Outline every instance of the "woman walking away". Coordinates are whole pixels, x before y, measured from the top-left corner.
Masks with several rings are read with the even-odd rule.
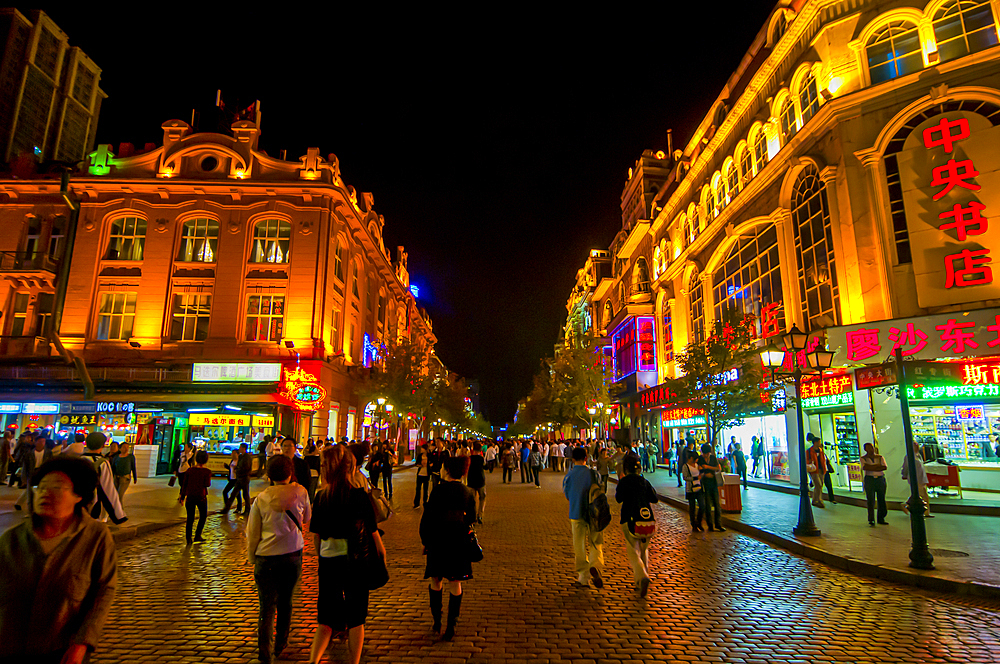
[[[475,500],[472,491],[460,482],[468,467],[468,458],[454,457],[444,460],[442,482],[432,492],[420,521],[420,535],[427,557],[425,577],[430,579],[430,602],[434,631],[439,632],[441,628],[443,580],[447,578],[450,592],[446,630],[442,638],[448,642],[453,638],[462,600],[462,581],[473,578],[469,551],[470,529],[476,518]]]
[[[118,456],[111,460],[111,465],[116,489],[119,495],[120,503],[124,506],[124,496],[130,484],[137,481],[137,475],[135,457],[133,453],[131,444],[127,443],[122,443],[120,447]]]
[[[280,454],[270,458],[267,465],[267,476],[273,484],[258,495],[251,508],[246,530],[248,560],[254,567],[254,579],[257,585],[259,604],[258,637],[258,658],[262,664],[270,664],[272,660],[271,635],[277,611],[277,618],[274,656],[278,657],[287,645],[291,621],[293,592],[301,574],[302,552],[304,546],[303,527],[312,518],[307,489],[294,481],[294,466],[290,457]]]
[[[543,458],[541,454],[540,448],[538,443],[533,443],[531,451],[529,455],[529,459],[530,473],[533,478],[536,488],[540,489],[540,475],[543,463]]]
[[[325,448],[321,454],[321,473],[326,486],[316,496],[310,530],[314,535],[315,547],[318,557],[318,581],[317,626],[310,653],[309,663],[319,663],[334,632],[348,630],[349,662],[356,664],[360,661],[364,637],[364,627],[368,613],[369,587],[363,570],[355,569],[349,549],[352,541],[357,542],[362,532],[370,533],[378,553],[385,560],[386,553],[377,527],[375,513],[367,494],[365,477],[356,472],[356,458],[345,446],[337,445]]]
[[[178,501],[185,504],[187,514],[186,531],[186,543],[191,546],[193,540],[197,543],[203,542],[202,534],[207,517],[207,492],[211,485],[211,471],[205,466],[208,462],[208,453],[203,450],[199,450],[194,457],[195,466],[186,471],[186,479],[182,481],[180,497]],[[196,508],[198,510],[199,518],[195,536],[192,541],[192,527]]]
[[[689,514],[693,532],[704,532],[701,524],[706,511],[705,494],[701,484],[701,476],[698,464],[699,457],[693,453],[688,455],[680,470],[685,483],[685,492],[689,507]]]
[[[617,485],[615,495],[616,501],[621,504],[621,527],[627,543],[626,553],[633,570],[635,586],[641,597],[645,597],[650,581],[648,570],[648,553],[649,539],[656,524],[650,505],[658,502],[658,498],[651,484],[639,473],[641,459],[631,454],[624,459],[624,470],[626,474]]]
[[[89,516],[85,506],[93,501],[98,481],[94,465],[87,459],[59,456],[42,464],[35,472],[32,516],[0,535],[0,567],[3,571],[0,594],[0,662],[81,664],[99,644],[102,629],[114,599],[117,578],[115,545],[107,526]]]
[[[417,468],[415,496],[413,506],[415,510],[421,506],[421,494],[425,505],[427,501],[430,481],[429,454],[426,442],[419,447],[416,456],[415,464]]]
[[[501,457],[502,475],[502,483],[513,482],[513,472],[516,461],[515,453],[510,445],[505,445],[505,447]]]

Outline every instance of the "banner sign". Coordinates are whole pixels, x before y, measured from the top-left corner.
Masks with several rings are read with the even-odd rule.
[[[197,382],[277,382],[281,376],[281,363],[194,363],[192,371],[192,381]]]
[[[251,426],[251,416],[246,415],[213,414],[209,413],[192,413],[189,417],[189,424],[192,426],[230,426],[247,427]]]

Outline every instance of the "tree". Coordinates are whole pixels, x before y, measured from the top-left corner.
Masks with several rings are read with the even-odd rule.
[[[714,447],[722,430],[743,424],[745,415],[761,407],[760,390],[761,376],[759,356],[756,346],[756,317],[727,309],[715,324],[713,334],[703,341],[689,344],[675,362],[683,377],[667,381],[667,386],[677,397],[677,401],[704,410],[709,440]]]
[[[563,346],[552,365],[552,405],[550,409],[551,420],[564,424],[573,424],[579,426],[591,426],[592,418],[588,411],[599,402],[606,405],[610,403],[609,385],[610,377],[602,347],[594,337],[588,335],[577,343]]]
[[[428,351],[421,345],[404,340],[385,348],[379,362],[357,386],[355,392],[367,402],[382,397],[393,405],[399,415],[407,419],[412,413],[416,429],[421,430],[432,408],[442,374],[447,375],[437,362],[432,362]],[[398,427],[397,444],[401,441],[407,426]]]

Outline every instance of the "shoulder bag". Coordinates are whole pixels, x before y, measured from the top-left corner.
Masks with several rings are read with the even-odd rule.
[[[376,517],[376,522],[381,523],[386,521],[392,516],[393,511],[390,503],[381,490],[377,488],[369,482],[369,487],[368,495],[373,507]]]
[[[478,541],[477,535],[474,528],[470,526],[468,536],[467,552],[470,560],[470,562],[481,562],[485,556],[482,548]]]

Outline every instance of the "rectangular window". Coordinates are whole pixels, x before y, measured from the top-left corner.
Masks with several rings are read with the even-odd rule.
[[[52,330],[53,311],[54,301],[54,294],[50,293],[39,293],[36,308],[36,336],[47,336]]]
[[[98,314],[97,340],[114,340],[127,341],[132,335],[135,313],[137,293],[133,292],[105,292],[100,295]]]
[[[16,293],[14,297],[12,326],[11,331],[11,336],[23,336],[25,332],[29,295],[28,293]]]
[[[133,217],[118,218],[112,222],[106,260],[133,261],[141,261],[143,257],[146,228],[146,220],[141,218]]]
[[[175,294],[171,323],[170,339],[180,341],[201,341],[206,340],[210,316],[211,304],[211,295],[205,294]]]
[[[672,316],[669,310],[670,305],[665,303],[663,308],[667,310],[663,315],[662,319],[663,327],[663,344],[664,350],[663,361],[666,363],[674,360],[673,345]]]
[[[355,358],[355,324],[352,322],[349,327],[349,336],[346,341],[347,348],[347,352],[346,354],[348,359],[353,361]]]
[[[338,243],[335,250],[335,277],[343,283],[344,279],[343,266],[343,246]]]
[[[330,344],[333,351],[336,352],[341,347],[339,335],[341,330],[341,320],[342,312],[339,307],[333,309],[331,313],[331,333]]]
[[[283,324],[284,295],[253,295],[249,297],[246,319],[246,341],[266,341],[277,342],[282,338]]]

